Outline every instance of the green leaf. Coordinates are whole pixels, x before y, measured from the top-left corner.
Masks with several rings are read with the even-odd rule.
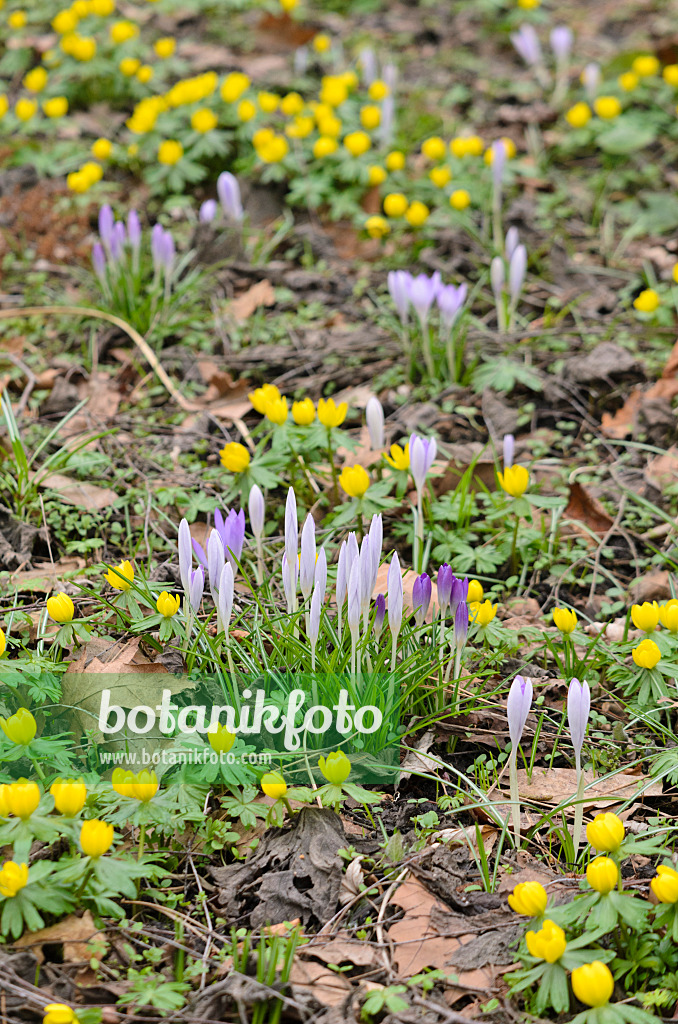
[[[600,147],[604,152],[616,155],[624,155],[644,148],[654,142],[657,136],[655,128],[634,119],[620,117],[612,126],[600,132],[597,140]]]

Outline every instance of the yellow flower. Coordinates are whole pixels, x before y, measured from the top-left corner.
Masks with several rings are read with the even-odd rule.
[[[1,658],[6,649],[6,637],[4,631],[0,628],[0,656]]]
[[[548,897],[546,891],[542,885],[536,881],[517,883],[508,899],[509,906],[518,914],[529,917],[537,917],[542,915],[546,909]]]
[[[164,59],[171,57],[174,53],[176,49],[176,42],[175,38],[170,36],[171,37],[163,37],[157,40],[154,44],[154,52],[159,58]]]
[[[574,128],[582,128],[589,122],[592,116],[591,110],[587,103],[580,101],[573,106],[565,113],[565,118],[570,126]]]
[[[639,77],[650,77],[658,74],[660,67],[660,62],[654,55],[640,55],[632,61],[632,71],[636,73]]]
[[[66,9],[56,14],[51,23],[52,27],[59,35],[63,35],[74,32],[78,25],[79,20],[76,14],[72,10]]]
[[[149,802],[157,793],[159,785],[156,773],[145,769],[136,774],[117,767],[112,774],[112,786],[115,792],[123,796],[136,799],[145,804]]]
[[[368,96],[374,101],[380,101],[386,98],[390,93],[390,88],[382,79],[375,79],[370,85],[368,89]]]
[[[83,193],[89,190],[91,183],[88,177],[79,171],[75,172],[70,172],[67,176],[67,185],[70,190],[76,193]]]
[[[264,412],[267,419],[276,425],[281,426],[285,423],[288,417],[288,402],[286,396],[278,396],[280,397],[270,399],[266,404]]]
[[[338,147],[338,143],[336,139],[326,135],[322,135],[314,142],[313,149],[313,156],[317,159],[322,159],[334,153]]]
[[[529,472],[525,467],[518,465],[514,465],[505,469],[503,473],[499,472],[498,476],[501,487],[506,493],[515,498],[521,497],[529,485]]]
[[[467,603],[478,602],[483,600],[484,591],[481,583],[475,579],[469,580],[467,595]]]
[[[73,602],[69,596],[62,592],[47,599],[46,604],[46,608],[49,615],[53,620],[59,623],[67,623],[73,620],[75,610]]]
[[[348,411],[348,406],[347,402],[342,402],[337,406],[333,398],[326,399],[321,398],[318,403],[317,413],[319,421],[327,428],[338,427],[344,422]]]
[[[375,105],[365,105],[360,110],[360,120],[362,127],[368,130],[376,129],[381,124],[381,111],[379,107]]]
[[[672,599],[660,607],[659,614],[662,625],[673,633],[678,632],[678,600]]]
[[[316,416],[315,407],[311,399],[308,397],[300,401],[293,402],[292,407],[292,416],[295,423],[301,426],[308,426],[314,421]]]
[[[348,95],[348,84],[339,76],[324,76],[321,83],[321,89],[319,94],[320,102],[331,107],[337,107],[344,103]]]
[[[582,1003],[591,1007],[600,1007],[608,1003],[614,989],[614,982],[612,974],[606,964],[596,960],[572,970],[571,981],[574,994]]]
[[[678,64],[671,64],[664,67],[662,74],[664,81],[668,84],[674,87],[678,86]]]
[[[221,465],[230,472],[235,473],[240,473],[245,471],[250,464],[250,455],[248,449],[240,443],[234,442],[226,444],[220,452]]]
[[[576,627],[578,622],[578,618],[576,614],[573,610],[564,608],[555,608],[552,613],[554,625],[564,634],[569,634],[573,632]]]
[[[24,87],[32,92],[37,93],[41,92],[46,86],[48,79],[48,74],[44,67],[39,66],[34,68],[25,75],[23,82]]]
[[[412,227],[419,227],[423,225],[430,215],[430,211],[427,205],[418,200],[414,200],[409,206],[405,214],[405,218]]]
[[[78,36],[74,38],[72,47],[70,50],[71,55],[76,59],[82,62],[87,62],[93,59],[97,50],[97,44],[95,39],[91,37],[82,37]]]
[[[326,33],[319,33],[313,38],[312,43],[313,49],[318,53],[325,53],[331,48],[331,39]]]
[[[31,119],[35,114],[37,110],[37,103],[34,101],[27,98],[20,98],[15,105],[15,114],[19,120],[25,122]]]
[[[517,4],[519,8],[526,10],[532,10],[537,8],[541,5],[541,0],[517,0]]]
[[[617,866],[611,858],[607,857],[596,857],[589,865],[586,871],[586,877],[589,885],[596,891],[602,894],[606,894],[613,890],[617,885],[619,874]]]
[[[92,144],[91,151],[93,155],[100,160],[105,160],[110,157],[113,149],[113,145],[107,138],[99,138]]]
[[[78,1019],[72,1008],[65,1004],[57,1003],[52,1003],[44,1007],[43,1024],[77,1024]]]
[[[365,131],[356,131],[345,136],[343,143],[346,149],[355,157],[362,155],[370,149],[371,145],[371,140]]]
[[[656,628],[659,622],[660,612],[657,601],[650,602],[645,602],[641,605],[637,604],[633,605],[631,611],[631,617],[635,627],[647,633],[653,632]]]
[[[646,638],[639,643],[632,651],[632,657],[635,664],[639,667],[652,670],[655,667],[661,658],[661,653],[659,648],[655,642],[650,639]]]
[[[625,834],[624,824],[618,816],[611,812],[599,813],[587,826],[586,833],[588,842],[595,850],[608,853],[615,853],[622,844]]]
[[[484,149],[484,143],[481,137],[474,135],[469,136],[460,136],[451,140],[449,146],[451,152],[455,157],[460,158],[468,156],[480,156]]]
[[[316,119],[319,133],[323,137],[330,137],[337,139],[341,135],[343,128],[343,123],[340,118],[331,113],[319,117],[316,111]]]
[[[281,397],[279,389],[275,385],[269,384],[265,384],[253,392],[248,394],[248,398],[255,410],[263,415],[265,414],[266,406],[271,399],[277,399]]]
[[[80,167],[80,172],[86,179],[90,186],[103,178],[103,170],[100,164],[92,161],[88,161]]]
[[[392,444],[390,448],[390,455],[383,454],[386,461],[395,469],[401,471],[405,471],[409,470],[410,463],[409,450],[409,443],[407,443],[404,448],[397,444]]]
[[[121,591],[128,591],[134,579],[134,569],[132,564],[129,560],[125,560],[104,574],[104,579],[114,588]]]
[[[56,811],[67,817],[73,817],[81,811],[85,803],[87,793],[87,789],[82,779],[75,780],[71,778],[66,780],[58,779],[50,786],[50,793],[54,799]]]
[[[507,159],[511,159],[515,158],[517,151],[515,143],[509,137],[503,136],[499,140],[503,142]],[[489,146],[484,153],[484,162],[489,165],[493,164],[494,154],[493,146]]]
[[[312,117],[305,115],[296,115],[291,123],[285,127],[285,134],[290,138],[306,138],[314,131],[314,122]]]
[[[647,313],[651,313],[655,311],[660,304],[660,298],[657,292],[653,289],[645,289],[638,295],[633,304],[635,309],[640,312]]]
[[[620,114],[622,109],[620,101],[616,97],[610,96],[601,96],[596,99],[593,104],[594,111],[599,118],[607,120],[616,118]]]
[[[496,614],[497,608],[497,604],[493,605],[488,598],[484,602],[474,601],[468,602],[469,616],[470,621],[482,627],[486,626],[492,621]]]
[[[9,740],[13,743],[19,746],[25,746],[31,743],[36,734],[37,728],[37,724],[35,718],[29,710],[25,708],[20,708],[15,714],[6,719],[0,717],[0,727]]]
[[[327,758],[320,756],[318,765],[323,775],[328,782],[335,786],[342,786],[350,774],[351,768],[351,763],[347,756],[340,750],[328,754]]]
[[[40,789],[36,783],[21,779],[19,781],[9,784],[4,791],[4,801],[8,813],[25,820],[29,818],[39,805],[41,797]]]
[[[218,119],[215,113],[207,108],[201,108],[193,113],[191,117],[191,125],[194,130],[200,133],[206,133],[213,130],[217,125]]]
[[[274,163],[282,161],[289,151],[289,146],[287,140],[284,136],[274,134],[268,143],[257,151],[260,159],[268,163]]]
[[[281,112],[287,116],[294,116],[300,114],[304,108],[304,101],[301,95],[297,92],[290,92],[283,97],[280,102],[280,106]]]
[[[179,162],[183,156],[184,152],[182,144],[178,141],[174,140],[165,140],[159,145],[157,156],[158,162],[164,165],[172,166]]]
[[[24,11],[17,11],[11,13],[8,17],[8,23],[11,28],[18,29],[24,28],[28,20]]]
[[[650,886],[657,899],[662,903],[674,903],[678,902],[678,872],[674,869],[666,865],[660,865],[656,867],[657,873],[656,877],[651,880]]]
[[[366,220],[365,225],[365,229],[370,237],[375,238],[382,238],[390,232],[390,226],[385,218],[379,215],[373,215]]]
[[[675,263],[672,270],[672,275],[674,282],[678,284],[678,263]]]
[[[102,17],[107,17],[113,14],[115,8],[115,4],[114,0],[89,0],[91,12],[96,15]]]
[[[406,160],[405,155],[402,151],[390,151],[385,158],[385,164],[387,169],[392,172],[404,169]]]
[[[442,138],[435,136],[424,141],[421,147],[422,154],[428,159],[432,161],[438,161],[445,158],[447,150],[446,144]]]
[[[16,896],[19,891],[27,885],[28,881],[29,870],[26,863],[5,862],[0,870],[0,895],[6,898],[12,898]]]
[[[639,79],[637,74],[631,71],[618,75],[618,84],[624,91],[631,92],[639,85]]]
[[[287,792],[287,786],[281,773],[277,772],[271,772],[263,775],[261,781],[261,787],[264,794],[272,799],[277,800],[285,796]]]
[[[449,201],[451,206],[456,210],[461,211],[467,208],[471,202],[471,198],[469,192],[464,189],[459,189],[452,192]]]
[[[140,67],[136,74],[136,78],[140,83],[145,84],[149,82],[153,78],[154,72],[153,68],[150,65],[146,64]]]
[[[112,41],[118,44],[122,43],[136,37],[139,32],[139,27],[132,22],[127,20],[122,20],[116,22],[111,25],[109,31]]]
[[[255,104],[250,100],[243,100],[238,104],[237,111],[238,119],[243,122],[247,122],[251,120],[255,117],[257,112]]]
[[[450,181],[452,176],[449,167],[445,166],[434,167],[429,172],[428,177],[436,187],[443,188]]]
[[[172,617],[179,611],[180,605],[180,597],[171,595],[167,591],[163,591],[156,600],[156,608],[158,612],[166,618]]]
[[[564,930],[547,918],[539,932],[528,931],[525,937],[528,950],[532,956],[553,963],[559,960],[567,946]]]
[[[406,196],[401,193],[390,193],[383,199],[383,209],[387,216],[395,218],[403,217],[408,207],[408,202]]]
[[[9,102],[7,97],[5,93],[0,93],[0,118],[5,116],[9,109]],[[44,110],[47,103],[43,107]],[[48,104],[51,101],[47,101]]]
[[[356,498],[362,498],[366,492],[370,484],[370,478],[368,472],[360,465],[344,466],[339,478],[339,482],[343,490],[350,496]]]
[[[233,103],[240,99],[243,94],[249,87],[251,83],[250,78],[245,74],[241,72],[232,72],[225,78],[220,90],[222,99],[226,102]],[[256,113],[256,107],[253,112]]]
[[[209,743],[213,750],[219,753],[227,753],[232,747],[236,738],[235,734],[228,731],[221,723],[217,723],[216,730],[207,734]]]
[[[109,850],[113,842],[114,836],[114,826],[96,818],[83,822],[80,833],[80,845],[83,853],[93,859],[98,859]]]
[[[279,0],[281,8],[284,12],[289,13],[291,12],[298,6],[299,0]]]

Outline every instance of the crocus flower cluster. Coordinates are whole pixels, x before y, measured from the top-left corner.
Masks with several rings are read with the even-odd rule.
[[[520,243],[517,227],[510,227],[506,234],[503,256],[494,256],[490,268],[490,279],[496,307],[498,326],[501,331],[512,330],[516,309],[522,292],[527,266],[527,254],[526,247]]]
[[[415,276],[404,270],[390,271],[387,279],[389,292],[401,322],[403,339],[406,344],[410,305],[414,311],[422,333],[424,358],[429,374],[434,377],[435,369],[429,329],[430,315],[435,302],[438,310],[439,336],[447,350],[448,369],[452,379],[456,379],[453,342],[454,338],[453,329],[461,313],[467,294],[467,286],[465,282],[457,286],[443,283],[439,271],[430,276],[423,273]]]

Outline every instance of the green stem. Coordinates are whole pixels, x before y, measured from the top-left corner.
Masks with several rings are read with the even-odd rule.
[[[518,572],[517,555],[517,543],[519,523],[519,518],[517,514],[515,516],[515,522],[512,539],[511,554],[510,558],[512,571],[514,574]]]
[[[516,849],[520,848],[521,839],[520,818],[520,802],[518,785],[517,762],[517,748],[511,750],[509,762],[510,788],[510,796],[514,836]]]
[[[327,449],[331,472],[333,485],[333,494],[335,506],[339,504],[339,492],[338,477],[335,464],[331,438],[331,428],[327,426]]]
[[[140,824],[139,837],[139,844],[137,858],[140,861],[143,854],[145,844],[146,834],[146,827],[145,823]]]

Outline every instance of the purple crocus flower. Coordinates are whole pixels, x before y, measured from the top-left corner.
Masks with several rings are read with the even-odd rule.
[[[162,250],[162,262],[166,276],[170,276],[172,271],[176,252],[174,239],[170,231],[165,231],[163,235]]]
[[[294,70],[297,75],[305,75],[308,66],[309,52],[307,47],[300,47],[295,50],[293,62]]]
[[[180,575],[183,590],[186,594],[189,589],[192,566],[192,545],[190,529],[189,525],[186,519],[182,518],[179,526],[178,535],[178,551]]]
[[[381,514],[374,514],[372,518],[369,531],[370,549],[372,567],[371,571],[372,577],[372,591],[376,583],[377,576],[382,553],[383,535],[383,522]]]
[[[572,678],[568,690],[567,708],[569,728],[577,762],[579,762],[590,711],[590,690],[587,681],[581,682],[576,678]]]
[[[224,213],[230,220],[237,221],[242,221],[244,216],[239,185],[237,180],[234,175],[226,171],[220,174],[217,181],[217,191]]]
[[[511,33],[510,38],[514,47],[526,64],[533,66],[541,63],[542,57],[541,48],[538,36],[533,26],[529,24],[522,24],[517,32]]]
[[[207,563],[209,584],[212,597],[215,604],[217,604],[218,584],[225,562],[225,553],[223,543],[219,534],[215,529],[212,529],[209,536],[207,547]]]
[[[131,209],[128,214],[127,223],[127,233],[129,244],[133,251],[136,251],[141,247],[142,231],[138,214],[135,209]]]
[[[450,604],[451,599],[453,582],[455,578],[451,568],[448,563],[443,563],[438,570],[437,579],[437,588],[438,600],[441,613],[444,617]]]
[[[521,293],[526,271],[527,263],[527,258],[526,247],[520,243],[514,251],[511,257],[509,267],[509,293],[511,302],[514,307],[517,303]]]
[[[320,619],[323,598],[317,585],[313,589],[308,622],[308,638],[312,648],[312,655],[314,661],[315,659],[315,649],[319,633]]]
[[[551,47],[557,62],[562,63],[568,60],[573,45],[574,37],[570,28],[566,26],[555,26],[550,33],[550,41]]]
[[[390,94],[386,96],[382,102],[381,109],[381,121],[378,131],[378,135],[380,144],[385,146],[390,144],[393,134],[393,127],[395,116],[395,98],[392,90]]]
[[[600,67],[593,62],[586,65],[582,73],[581,79],[589,100],[594,100],[601,77]]]
[[[197,613],[199,610],[202,599],[204,588],[205,576],[203,567],[199,566],[197,569],[192,571],[190,576],[188,592],[186,595],[192,610]]]
[[[363,539],[360,549],[359,562],[360,569],[361,603],[361,612],[364,618],[367,616],[372,595],[373,586],[372,579],[372,561],[370,547],[370,538],[366,535]]]
[[[301,534],[300,575],[300,584],[303,597],[305,601],[310,595],[314,585],[316,562],[315,522],[310,512],[306,518]]]
[[[426,330],[430,309],[436,297],[440,284],[440,276],[437,272],[431,277],[423,273],[409,279],[407,283],[409,300],[417,313],[422,329]]]
[[[437,444],[434,438],[425,439],[414,433],[409,438],[410,469],[418,494],[422,492],[427,475],[434,461],[437,451]]]
[[[395,643],[401,627],[403,611],[403,588],[401,570],[398,555],[394,551],[389,567],[387,578],[388,606],[388,625]]]
[[[105,283],[106,279],[106,258],[104,249],[101,243],[97,242],[92,246],[92,262],[93,268],[97,276],[102,283]]]
[[[241,558],[245,533],[245,515],[242,509],[237,512],[233,509],[227,511],[225,519],[218,507],[214,513],[215,528],[219,534],[224,548],[225,556],[231,563],[235,574],[237,570],[237,563]]]
[[[109,204],[105,204],[100,209],[98,216],[98,228],[101,241],[107,249],[109,246],[114,224],[114,216],[111,208]]]
[[[265,519],[265,504],[263,494],[258,485],[254,484],[250,491],[248,502],[248,507],[251,530],[255,538],[260,538],[263,532]]]
[[[466,298],[467,288],[466,284],[463,283],[457,287],[453,285],[441,286],[438,290],[436,298],[437,304],[439,309],[443,326],[448,333],[452,328],[461,311],[464,302]]]
[[[353,531],[349,533],[347,540],[346,568],[347,582],[349,580],[353,563],[359,558],[359,549],[356,535]]]
[[[468,633],[468,607],[465,596],[456,607],[454,619],[454,641],[456,650],[459,654],[465,645]]]
[[[226,562],[220,574],[218,590],[217,613],[217,626],[218,632],[228,633],[232,612],[234,596],[234,578],[233,569],[230,563]]]
[[[284,526],[285,542],[285,551],[289,565],[297,559],[298,543],[298,520],[295,490],[291,486],[288,490],[286,502]]]
[[[374,630],[377,641],[379,639],[383,628],[385,618],[386,604],[385,595],[380,592],[375,601],[375,609]]]
[[[369,86],[378,76],[377,62],[374,51],[371,47],[367,46],[360,51],[358,58],[358,63],[362,72],[362,77],[365,85]]]
[[[495,256],[491,261],[490,270],[490,279],[492,289],[496,303],[500,303],[502,299],[503,290],[505,282],[505,272],[503,259],[499,256]]]
[[[320,593],[320,603],[323,604],[325,600],[327,581],[327,560],[325,548],[321,546],[315,565],[314,581],[315,589]]]
[[[505,246],[505,257],[508,263],[509,262],[513,253],[520,242],[519,230],[515,226],[511,226],[506,233]]]
[[[164,229],[161,224],[156,223],[151,230],[151,249],[154,268],[157,274],[163,268],[164,245]]]
[[[361,586],[360,563],[359,558],[353,563],[348,584],[348,597],[347,620],[352,639],[353,644],[356,644],[359,636],[361,605],[361,594],[362,590]]]
[[[517,748],[522,735],[533,697],[533,689],[531,680],[518,674],[512,683],[507,700],[507,715],[510,738],[513,748]]]
[[[120,221],[116,221],[110,236],[109,242],[110,254],[113,261],[117,262],[121,259],[123,252],[126,235],[124,223]]]
[[[491,167],[492,171],[493,187],[496,203],[496,198],[501,194],[501,190],[504,174],[507,156],[506,146],[502,139],[498,139],[493,142],[491,148],[493,155]]]
[[[387,276],[387,280],[389,292],[397,311],[403,327],[407,324],[409,303],[409,283],[412,277],[408,272],[401,270],[396,271],[390,271]]]
[[[217,210],[217,202],[213,199],[208,199],[201,204],[199,211],[199,221],[202,223],[211,223],[215,218]]]
[[[430,578],[426,573],[423,573],[414,580],[412,596],[413,610],[416,624],[420,625],[424,622],[430,603],[432,591],[432,586]]]
[[[367,402],[365,411],[367,428],[370,440],[370,447],[374,450],[378,450],[384,448],[384,411],[380,401],[376,396],[372,395]]]
[[[510,468],[513,464],[515,449],[515,437],[511,434],[506,434],[503,438],[503,460],[504,470]]]
[[[336,601],[340,616],[346,596],[348,582],[347,563],[347,548],[346,541],[342,541],[340,547],[337,566],[336,589]]]

